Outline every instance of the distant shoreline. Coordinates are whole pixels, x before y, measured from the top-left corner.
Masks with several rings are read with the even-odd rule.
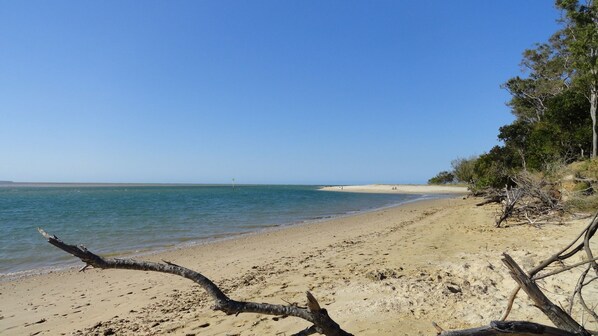
[[[386,193],[409,194],[466,194],[469,192],[467,187],[455,186],[428,185],[404,184],[372,184],[370,185],[350,185],[328,186],[319,189],[323,191],[344,192],[371,193]]]
[[[190,187],[223,186],[231,186],[231,183],[156,183],[112,183],[90,182],[22,182],[0,181],[0,188],[11,187]],[[269,185],[271,184],[235,184],[235,187]],[[286,185],[284,184],[275,184],[278,185]],[[313,186],[319,186],[318,184]]]
[[[0,181],[0,188],[5,187],[124,187],[169,186],[217,186],[228,185],[226,184],[203,184],[181,183],[90,183],[68,182],[16,182]]]

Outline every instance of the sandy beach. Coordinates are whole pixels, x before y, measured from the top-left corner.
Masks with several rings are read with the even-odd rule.
[[[446,199],[421,201],[392,208],[314,223],[294,226],[154,255],[143,259],[156,261],[167,260],[199,271],[217,283],[233,299],[275,303],[295,302],[305,304],[305,291],[310,290],[336,321],[348,331],[358,335],[434,335],[433,321],[446,329],[483,325],[500,317],[514,283],[500,262],[500,254],[506,250],[525,268],[530,268],[567,242],[588,223],[587,218],[560,225],[545,225],[541,230],[524,224],[500,229],[494,228],[495,207],[475,207],[477,199],[457,196]],[[211,303],[200,287],[180,277],[135,271],[90,269],[84,272],[68,270],[0,283],[0,335],[85,335],[89,334],[146,335],[289,335],[307,327],[308,323],[299,319],[247,314],[229,316],[210,310]],[[510,318],[549,323],[521,294]],[[574,277],[567,272],[561,280],[543,282],[543,286],[551,293],[565,292],[575,285]]]
[[[464,194],[468,193],[467,187],[459,186],[435,185],[419,185],[397,184],[372,184],[370,185],[359,185],[337,186],[327,186],[320,189],[326,191],[350,192],[371,193],[387,193],[410,194]]]

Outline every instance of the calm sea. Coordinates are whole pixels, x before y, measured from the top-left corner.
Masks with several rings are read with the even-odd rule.
[[[110,255],[123,254],[139,254],[178,247],[187,244],[194,244],[260,230],[270,227],[288,225],[327,218],[399,204],[425,197],[417,195],[340,193],[319,191],[317,186],[261,186],[205,186],[63,187],[38,188],[34,187],[0,187],[0,275],[17,275],[73,265],[76,260],[48,244],[35,229],[39,227],[69,243],[83,244],[92,251]]]

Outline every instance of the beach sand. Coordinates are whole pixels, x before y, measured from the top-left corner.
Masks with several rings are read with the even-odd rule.
[[[305,305],[305,291],[309,290],[344,329],[357,335],[435,335],[432,321],[447,329],[484,325],[501,317],[508,296],[514,285],[500,261],[500,254],[506,250],[527,270],[570,241],[590,220],[584,219],[560,225],[546,225],[541,229],[522,224],[499,229],[493,227],[496,208],[492,206],[476,207],[477,199],[458,196],[448,199],[428,200],[352,216],[265,232],[159,254],[144,258],[155,261],[166,260],[197,270],[213,280],[233,299],[275,303],[295,302]],[[232,316],[210,310],[211,303],[201,288],[190,281],[176,276],[136,271],[90,269],[84,272],[70,270],[35,276],[0,283],[0,335],[110,334],[109,329],[118,335],[290,335],[309,326],[307,322],[292,317],[280,318],[255,314]],[[510,319],[529,319],[543,323],[549,322],[521,293]],[[552,293],[565,292],[574,286],[576,278],[569,272],[560,280],[542,282],[542,286]],[[48,244],[40,237],[38,244]],[[556,299],[565,302],[566,295]]]
[[[467,187],[460,186],[440,185],[420,185],[398,184],[373,184],[369,185],[359,185],[337,186],[329,186],[320,188],[320,190],[329,191],[349,192],[372,193],[388,193],[411,194],[467,194],[468,190]]]

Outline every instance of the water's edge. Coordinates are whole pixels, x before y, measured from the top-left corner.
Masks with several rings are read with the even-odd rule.
[[[359,210],[341,214],[337,214],[289,223],[283,223],[264,226],[256,226],[251,230],[240,232],[231,232],[216,236],[189,240],[188,242],[179,243],[172,246],[150,249],[141,252],[127,251],[116,251],[109,253],[97,253],[105,257],[134,258],[146,257],[193,247],[211,244],[216,244],[225,241],[236,239],[242,236],[246,236],[259,235],[274,231],[282,230],[294,226],[310,225],[359,215],[381,211],[388,209],[402,206],[408,204],[422,201],[456,197],[454,194],[434,194],[432,195],[422,195],[414,199],[407,200],[375,208]],[[73,257],[73,260],[60,265],[32,269],[8,273],[0,274],[0,282],[7,282],[28,277],[37,276],[57,272],[61,272],[78,268],[83,266],[80,261]],[[77,244],[77,242],[72,242],[66,241],[66,243]]]

